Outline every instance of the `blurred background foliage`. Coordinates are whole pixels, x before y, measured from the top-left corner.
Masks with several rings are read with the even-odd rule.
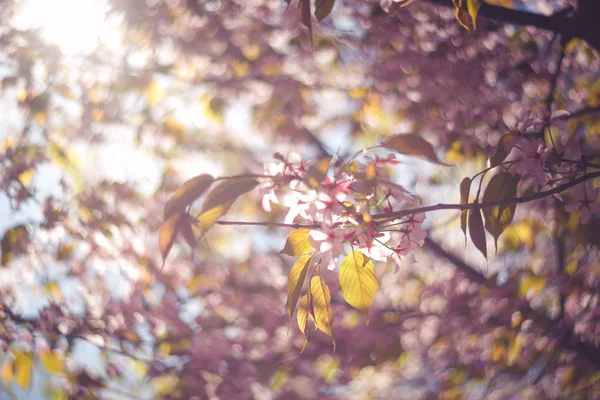
[[[427,215],[430,238],[421,251],[396,274],[392,265],[376,264],[380,289],[369,317],[347,307],[338,293],[334,297],[336,351],[325,335],[315,333],[302,354],[303,338],[284,310],[286,278],[293,259],[279,254],[288,231],[274,227],[215,226],[194,250],[177,242],[163,270],[156,232],[166,200],[187,179],[206,172],[216,176],[261,172],[274,153],[298,152],[305,157],[348,155],[395,133],[418,133],[433,143],[440,157],[455,165],[449,169],[406,158],[391,172],[396,180],[422,197],[424,204],[459,201],[459,180],[484,168],[499,139],[525,110],[549,107],[571,111],[567,131],[580,142],[590,160],[598,162],[600,130],[600,85],[598,46],[588,33],[591,1],[490,1],[481,6],[476,29],[470,33],[457,22],[451,0],[419,0],[405,7],[394,1],[315,1],[332,12],[320,21],[301,15],[296,1],[264,0],[55,0],[8,0],[0,3],[0,227],[2,254],[0,278],[0,398],[23,398],[373,399],[594,398],[600,395],[599,303],[599,216],[586,225],[552,198],[521,207],[487,263],[470,243],[465,250],[458,213],[437,212]],[[256,190],[233,205],[228,219],[282,222],[286,210],[263,211]],[[334,294],[340,292],[336,276],[325,277]]]

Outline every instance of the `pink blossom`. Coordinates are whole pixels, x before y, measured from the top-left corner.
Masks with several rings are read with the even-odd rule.
[[[560,129],[566,129],[566,121],[562,118],[570,114],[564,110],[559,110],[552,112],[546,109],[542,109],[539,114],[539,118],[536,118],[533,127],[533,131],[540,131],[546,126],[554,125]]]
[[[317,251],[315,255],[315,261],[319,262],[328,269],[331,270],[335,269],[337,259],[344,251],[344,243],[348,238],[353,236],[353,230],[345,228],[336,229],[331,225],[323,224],[321,230],[311,230],[309,233],[309,241],[311,244]]]
[[[585,185],[580,185],[571,189],[570,193],[573,197],[572,202],[565,207],[565,210],[569,212],[574,212],[581,211],[581,217],[580,221],[583,225],[589,223],[593,214],[600,215],[600,204],[595,202],[600,191],[600,188],[596,188],[591,190],[586,190]]]
[[[511,139],[507,141],[504,145],[506,151],[510,151],[514,147],[519,144],[526,139],[525,134],[533,130],[534,118],[531,117],[532,110],[527,110],[529,111],[524,112],[509,132],[509,135],[511,135]]]
[[[519,147],[522,153],[522,157],[516,166],[516,171],[520,173],[523,176],[528,176],[532,181],[535,186],[539,187],[544,185],[548,182],[543,168],[548,156],[548,149],[540,142],[523,141]]]

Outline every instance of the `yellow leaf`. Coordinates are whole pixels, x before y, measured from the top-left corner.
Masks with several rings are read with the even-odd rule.
[[[293,256],[300,256],[308,253],[314,250],[313,246],[309,243],[309,229],[304,228],[300,228],[293,231],[288,234],[284,247],[280,254],[283,254]]]
[[[310,290],[315,323],[316,327],[327,335],[332,339],[334,345],[335,347],[335,342],[333,339],[332,327],[333,319],[333,313],[331,307],[331,298],[329,289],[325,282],[321,276],[314,276],[310,282]]]
[[[307,274],[312,256],[304,255],[298,259],[289,272],[288,281],[288,287],[287,291],[288,295],[287,301],[285,307],[290,317],[292,316],[295,310],[297,302]]]
[[[507,355],[507,362],[509,366],[513,365],[517,359],[522,350],[523,345],[525,341],[524,335],[519,332],[511,343]]]
[[[467,0],[467,5],[468,13],[471,18],[473,26],[473,30],[476,30],[476,20],[478,11],[481,5],[481,0]]]
[[[538,293],[543,290],[546,285],[547,279],[543,276],[537,276],[533,274],[529,274],[523,278],[520,283],[519,288],[519,292],[520,296],[526,297],[530,294],[534,295]]]
[[[1,371],[0,372],[0,376],[5,387],[8,387],[8,384],[13,377],[13,366],[11,362],[5,361],[2,365]]]
[[[208,195],[201,209],[199,217],[199,222],[202,229],[205,233],[222,215],[226,213],[239,196],[253,189],[258,183],[255,179],[249,178],[232,178],[224,181],[213,189]]]
[[[45,352],[40,354],[40,359],[45,369],[50,373],[56,374],[60,373],[64,371],[64,363],[62,358],[57,354],[53,352]]]
[[[162,255],[163,261],[163,265],[171,249],[177,234],[177,223],[181,215],[180,213],[179,213],[172,216],[165,221],[161,226],[159,232],[159,248]]]
[[[144,93],[148,106],[152,107],[158,103],[164,96],[164,91],[159,87],[155,81],[150,81]]]
[[[14,373],[14,379],[24,390],[28,390],[30,385],[31,380],[31,376],[33,364],[33,358],[31,354],[27,353],[15,352],[16,357],[13,363]]]
[[[339,277],[343,296],[348,303],[359,310],[368,310],[374,301],[376,293],[378,289],[378,283],[375,272],[373,262],[360,251],[353,251],[345,257],[341,264]]]
[[[185,182],[168,201],[164,208],[164,218],[165,220],[177,213],[182,212],[204,192],[212,183],[214,179],[211,175],[205,174],[195,177]]]
[[[298,326],[301,332],[306,335],[306,327],[308,322],[309,310],[309,300],[308,295],[304,295],[300,300],[299,305],[298,303],[297,320]]]
[[[382,142],[381,146],[409,156],[414,156],[423,157],[432,162],[442,165],[449,166],[439,160],[432,145],[417,134],[397,134],[388,137]]]
[[[70,258],[72,254],[74,249],[74,245],[72,244],[68,244],[66,245],[60,245],[57,251],[56,257],[56,261],[62,261]]]
[[[52,299],[56,301],[58,301],[62,300],[62,292],[60,288],[60,286],[57,282],[51,281],[53,282],[48,282],[45,286],[45,291],[47,296]]]

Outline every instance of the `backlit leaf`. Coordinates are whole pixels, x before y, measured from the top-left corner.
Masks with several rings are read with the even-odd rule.
[[[205,174],[195,177],[185,182],[175,193],[166,204],[164,208],[164,221],[176,213],[184,212],[185,208],[195,201],[212,183],[214,179],[211,175]]]
[[[322,277],[319,275],[313,277],[310,282],[310,290],[312,302],[312,307],[316,328],[328,335],[332,340],[335,347],[335,342],[333,339],[332,327],[333,319],[333,313],[331,307],[331,298],[329,289]]]
[[[383,141],[381,145],[386,148],[393,150],[405,155],[423,157],[432,162],[442,165],[449,166],[439,160],[432,145],[420,136],[415,134],[397,134],[388,137]]]
[[[287,237],[283,250],[279,253],[291,256],[300,256],[308,253],[314,250],[313,246],[309,243],[309,229],[304,228],[300,228],[290,232]]]
[[[287,291],[287,301],[285,306],[289,316],[291,317],[294,313],[299,296],[307,275],[312,257],[313,256],[305,255],[298,259],[289,272]]]
[[[13,361],[14,377],[15,381],[25,390],[29,389],[33,364],[33,358],[31,354],[27,353],[15,352],[16,356],[15,360]]]
[[[315,16],[319,22],[320,22],[330,14],[334,5],[335,1],[336,0],[316,0],[315,3],[315,13],[314,11]]]
[[[469,195],[470,188],[472,181],[469,177],[465,177],[462,181],[460,185],[460,204],[467,204]],[[461,210],[461,228],[465,236],[465,244],[466,246],[467,234],[467,224],[468,210]]]
[[[469,233],[472,241],[484,256],[487,260],[487,253],[485,232],[482,218],[480,209],[473,209],[469,211],[468,224]],[[475,200],[474,204],[478,204],[478,200]]]
[[[487,186],[483,196],[483,203],[513,199],[515,195],[520,176],[514,175],[508,172],[500,172],[493,177]],[[483,213],[485,220],[485,228],[494,238],[494,242],[497,250],[497,242],[499,237],[502,233],[511,223],[516,209],[516,202],[511,204],[492,207],[487,207],[483,208]]]
[[[199,219],[200,226],[204,233],[223,215],[226,213],[239,196],[253,189],[258,183],[255,179],[249,178],[234,178],[225,180],[217,186],[208,194],[200,212]]]
[[[309,304],[309,295],[304,295],[300,300],[298,305],[297,316],[297,321],[299,328],[302,333],[306,335],[306,329],[308,321],[308,316],[310,311]]]
[[[298,305],[297,316],[297,321],[300,331],[304,334],[305,338],[301,352],[303,352],[306,346],[308,339],[307,326],[310,313],[310,308],[311,306],[310,301],[310,288],[309,290],[309,294],[302,297]]]
[[[174,215],[169,218],[160,226],[159,233],[159,249],[162,255],[163,261],[163,267],[169,252],[171,249],[177,234],[177,223],[181,215],[179,213]]]
[[[64,371],[64,364],[63,360],[59,355],[54,352],[44,352],[39,355],[40,359],[45,369],[50,373],[55,374],[60,373]]]
[[[345,257],[341,264],[339,277],[343,296],[348,303],[359,310],[368,310],[374,301],[376,293],[378,289],[378,283],[375,272],[373,262],[360,251],[353,251]]]

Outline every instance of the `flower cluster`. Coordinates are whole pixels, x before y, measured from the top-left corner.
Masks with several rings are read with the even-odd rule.
[[[500,140],[496,155],[500,152],[508,160],[503,163],[511,167],[537,191],[543,188],[549,189],[586,173],[587,164],[582,156],[581,143],[571,135],[559,135],[555,138],[552,134],[551,127],[559,131],[566,130],[566,122],[564,117],[568,116],[568,112],[561,110],[551,112],[544,109],[535,118],[530,110],[524,112],[511,130]],[[581,211],[581,222],[587,224],[591,219],[593,213],[600,213],[600,204],[595,202],[598,195],[598,189],[586,190],[585,184],[574,187],[570,192],[570,200],[566,207],[569,212]],[[556,199],[564,201],[562,196],[555,194]],[[503,161],[496,158],[496,162]]]
[[[394,260],[398,263],[416,247],[422,246],[426,234],[422,227],[424,214],[408,215],[398,218],[381,217],[386,213],[418,207],[418,200],[400,186],[389,181],[388,168],[399,163],[393,153],[383,157],[376,154],[358,157],[346,162],[333,158],[327,158],[310,162],[303,161],[297,154],[290,154],[285,158],[278,154],[275,162],[265,165],[265,174],[269,176],[261,186],[262,203],[265,211],[271,211],[274,203],[289,209],[284,222],[290,224],[300,222],[311,227],[308,240],[316,251],[312,259],[329,269],[334,269],[338,259],[348,247],[361,251],[372,259],[379,261]]]

